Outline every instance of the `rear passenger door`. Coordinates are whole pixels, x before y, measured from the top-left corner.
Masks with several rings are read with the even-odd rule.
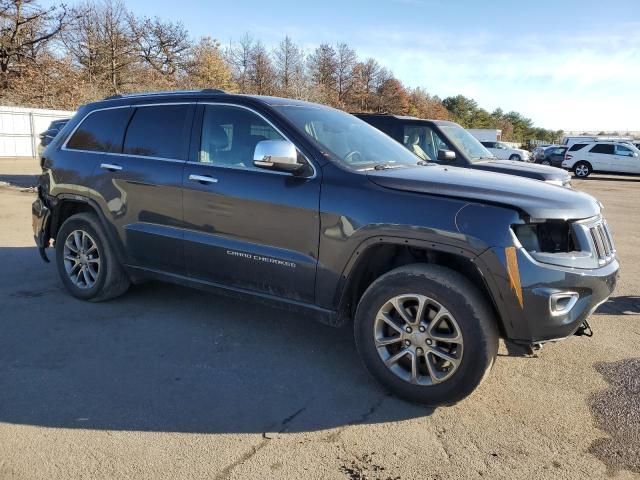
[[[149,270],[173,273],[184,273],[182,198],[182,171],[187,158],[191,125],[195,108],[194,104],[154,104],[130,106],[130,116],[119,151],[103,157],[94,172],[93,190],[95,199],[99,202],[109,221],[114,224],[124,244],[127,264]]]
[[[614,144],[610,143],[597,143],[591,147],[587,155],[587,160],[592,166],[594,170],[605,171],[612,171],[613,167],[614,153]]]
[[[285,139],[284,135],[262,116],[254,111],[238,105],[206,104],[198,107],[192,142],[192,160],[186,165],[183,177],[185,233],[185,260],[188,275],[209,282],[251,291],[310,303],[314,301],[315,277],[318,255],[320,178],[315,173],[305,177],[254,167],[253,162],[254,149],[261,140]]]

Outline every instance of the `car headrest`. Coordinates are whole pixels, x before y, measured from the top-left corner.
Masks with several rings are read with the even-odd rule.
[[[227,146],[229,142],[226,131],[222,127],[218,125],[210,125],[207,129],[207,142],[213,147],[217,149],[223,148]]]

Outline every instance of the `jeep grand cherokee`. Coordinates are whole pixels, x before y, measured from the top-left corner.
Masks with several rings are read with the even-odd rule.
[[[72,296],[91,301],[103,301],[124,294],[132,283],[157,279],[258,299],[337,326],[352,321],[358,351],[368,371],[389,390],[407,399],[431,405],[456,403],[474,390],[495,361],[499,337],[527,345],[563,338],[578,332],[592,312],[614,290],[618,269],[614,246],[598,201],[585,193],[519,177],[419,162],[415,155],[383,133],[355,117],[328,107],[287,99],[226,94],[217,90],[116,96],[83,107],[44,151],[38,198],[32,207],[35,238],[43,259],[53,238],[59,277]]]

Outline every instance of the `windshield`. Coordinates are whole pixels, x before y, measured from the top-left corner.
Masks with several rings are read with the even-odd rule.
[[[449,140],[473,162],[488,158],[494,158],[494,155],[487,150],[480,142],[465,129],[457,125],[440,125],[439,127]]]
[[[374,127],[351,115],[335,109],[319,106],[277,105],[273,107],[282,114],[318,145],[321,150],[335,161],[347,167],[358,170],[371,169],[378,166],[392,167],[403,166],[415,166],[419,160],[403,146]]]

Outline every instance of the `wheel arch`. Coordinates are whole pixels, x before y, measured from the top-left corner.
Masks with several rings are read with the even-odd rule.
[[[478,259],[477,253],[461,247],[430,241],[389,237],[376,237],[364,242],[354,252],[341,277],[335,300],[337,307],[338,323],[342,324],[352,320],[360,299],[368,287],[380,276],[398,267],[413,264],[431,264],[446,267],[470,279],[487,301],[492,310],[501,334],[504,332],[502,318],[485,277],[489,273]]]
[[[97,203],[88,198],[77,195],[61,195],[57,197],[52,209],[52,215],[49,230],[49,234],[51,238],[55,239],[60,228],[67,219],[76,214],[81,213],[89,213],[95,215],[109,242],[114,246],[114,250],[119,261],[124,264],[124,247],[112,227],[106,221]]]

